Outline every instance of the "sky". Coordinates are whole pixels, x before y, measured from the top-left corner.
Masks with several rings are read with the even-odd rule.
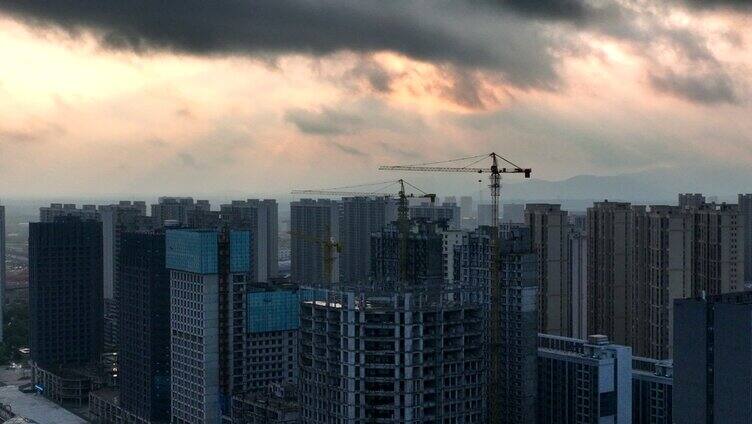
[[[683,190],[704,189],[728,193],[752,188],[752,22],[752,1],[744,0],[204,0],[2,0],[0,12],[0,196],[98,195],[125,194],[286,193],[295,188],[330,188],[405,177],[429,186],[477,190],[477,175],[399,175],[377,171],[378,165],[423,163],[496,152],[533,171],[536,179],[556,181],[578,176],[649,175]]]

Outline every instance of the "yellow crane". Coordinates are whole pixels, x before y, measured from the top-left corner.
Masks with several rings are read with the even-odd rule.
[[[409,228],[409,211],[408,198],[426,198],[430,199],[431,203],[435,202],[436,194],[427,193],[414,185],[402,179],[399,180],[365,184],[360,185],[330,189],[293,190],[292,195],[316,195],[339,196],[372,196],[398,199],[398,209],[397,220],[400,236],[400,240],[399,247],[400,251],[399,258],[399,268],[400,282],[403,283],[407,280],[407,243]],[[383,185],[378,191],[346,191],[346,189],[358,188],[377,185]],[[406,193],[406,185],[420,192],[420,194]],[[395,185],[399,187],[399,191],[396,195],[385,191],[392,189]]]
[[[342,245],[333,237],[323,238],[310,234],[297,231],[290,231],[289,233],[291,237],[321,245],[324,251],[323,263],[324,267],[324,277],[326,282],[330,284],[334,283],[336,279],[333,279],[333,265],[342,249]]]
[[[501,174],[523,174],[525,178],[530,178],[532,169],[521,167],[494,152],[487,154],[444,161],[409,165],[388,165],[379,167],[380,170],[438,172],[465,172],[483,174],[489,174],[492,206],[491,259],[490,304],[490,351],[491,363],[489,387],[490,411],[490,424],[501,424],[503,412],[500,403],[501,347],[501,326],[500,322],[501,306],[499,230],[499,209],[501,189]],[[490,166],[478,166],[477,164],[487,159],[491,160]],[[500,161],[510,167],[499,167]]]

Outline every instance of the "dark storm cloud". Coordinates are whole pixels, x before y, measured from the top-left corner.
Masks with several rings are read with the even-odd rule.
[[[669,94],[694,102],[704,104],[717,104],[722,103],[735,104],[739,102],[734,83],[729,76],[722,72],[703,74],[680,74],[670,71],[666,71],[660,74],[654,73],[650,75],[650,81],[653,87],[659,91]]]
[[[372,99],[353,102],[343,102],[319,109],[309,109],[295,108],[287,110],[284,115],[284,120],[293,125],[300,132],[307,135],[327,137],[356,134],[368,131],[388,132],[401,134],[420,133],[426,130],[426,125],[418,115],[405,111],[396,110],[391,108],[381,100]]]
[[[293,109],[286,112],[285,116],[285,120],[290,123],[294,124],[297,129],[304,134],[328,136],[347,134],[352,132],[361,126],[364,121],[361,117],[347,113],[326,108],[319,112],[302,109]]]
[[[741,10],[752,11],[752,0],[682,0],[691,7],[706,9],[721,8],[727,8]]]
[[[593,9],[588,2],[580,0],[486,0],[492,3],[496,4],[525,16],[536,18],[552,19],[582,22],[590,18],[595,14]]]
[[[370,88],[376,92],[383,93],[390,92],[394,76],[377,62],[369,58],[360,58],[354,68],[347,73],[348,78],[361,79],[365,80]]]
[[[445,0],[430,2],[409,2],[394,0],[233,0],[217,1],[195,0],[54,0],[2,0],[0,11],[39,26],[61,27],[73,34],[91,30],[107,48],[138,51],[165,50],[195,54],[242,54],[297,53],[324,55],[340,51],[371,52],[385,50],[395,51],[417,59],[493,69],[503,72],[512,83],[522,86],[549,86],[556,78],[554,60],[538,28],[507,16],[486,13],[489,5]],[[508,7],[530,14],[562,15],[575,6],[560,5],[575,1],[542,1],[538,7],[524,6],[522,0],[504,2]],[[385,81],[374,74],[374,86],[383,88]]]
[[[338,150],[348,155],[365,158],[369,157],[370,155],[354,147],[331,140],[327,142]]]

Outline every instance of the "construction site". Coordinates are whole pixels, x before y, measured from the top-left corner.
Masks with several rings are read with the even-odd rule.
[[[436,223],[411,217],[408,199],[417,195],[406,193],[405,184],[420,191],[418,195],[434,201],[435,196],[399,179],[399,192],[393,197],[398,203],[396,222],[371,235],[370,256],[372,261],[370,281],[355,283],[341,280],[334,275],[343,246],[327,232],[315,236],[298,233],[292,237],[322,245],[324,284],[311,284],[302,299],[300,314],[300,387],[301,419],[308,423],[443,423],[504,423],[500,391],[503,386],[502,294],[499,231],[499,210],[502,174],[513,173],[530,177],[531,169],[521,168],[495,153],[455,160],[414,165],[393,165],[379,167],[386,171],[465,172],[489,175],[493,219],[490,228],[490,242],[482,260],[489,265],[481,284],[446,284],[441,266],[443,250],[442,235]],[[293,194],[356,196],[385,196],[384,192],[348,192],[341,189],[327,190],[297,190]],[[489,158],[491,166],[483,167],[477,164]],[[501,168],[500,161],[511,166]]]

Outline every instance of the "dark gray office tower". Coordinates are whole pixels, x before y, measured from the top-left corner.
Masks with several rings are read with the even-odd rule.
[[[276,200],[272,199],[249,199],[242,201],[233,201],[229,204],[220,205],[220,219],[224,222],[228,222],[236,229],[249,229],[253,235],[253,245],[251,255],[253,263],[253,281],[258,282],[268,282],[278,276],[278,252],[279,248],[278,207]]]
[[[630,345],[632,298],[632,240],[633,234],[630,203],[597,202],[587,211],[587,242],[588,256],[587,260],[588,334],[605,334],[615,343],[622,345]]]
[[[301,284],[332,284],[339,281],[339,254],[337,247],[339,239],[340,202],[327,199],[304,199],[291,203],[291,282]]]
[[[169,422],[170,414],[170,275],[165,264],[165,236],[163,231],[123,233],[120,246],[118,279],[120,283],[119,300],[119,384],[120,392],[119,403],[124,417],[130,418],[126,422],[138,422],[142,420],[150,423]]]
[[[388,224],[396,219],[397,206],[395,201],[388,197],[347,197],[342,199],[342,219],[340,225],[340,231],[342,246],[340,265],[340,280],[354,283],[368,281],[371,271],[371,234],[379,232]]]
[[[410,228],[407,243],[406,273],[407,283],[417,285],[427,285],[441,283],[443,279],[443,236],[437,223],[419,220],[410,222]],[[393,223],[386,227],[380,232],[373,234],[371,250],[372,258],[372,277],[378,284],[399,282],[400,274],[400,232],[397,224]]]
[[[674,377],[673,418],[675,423],[739,424],[752,422],[752,327],[752,292],[740,292],[702,298],[676,300],[674,310],[674,352],[673,367]]]
[[[62,216],[49,223],[31,223],[29,229],[29,291],[31,360],[37,366],[48,369],[64,366],[78,366],[98,362],[102,349],[103,298],[102,291],[102,227],[100,222],[71,216]]]
[[[671,361],[663,361],[647,358],[633,357],[632,362],[632,424],[673,424],[672,416],[673,372]]]

